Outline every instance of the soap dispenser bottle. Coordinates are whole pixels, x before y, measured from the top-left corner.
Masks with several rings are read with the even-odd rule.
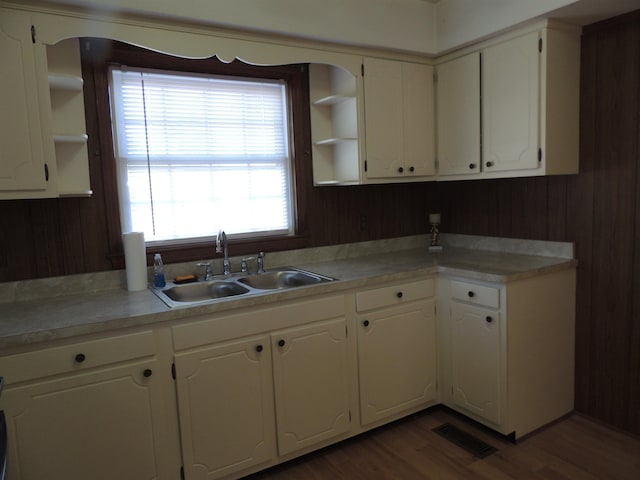
[[[160,254],[156,253],[154,257],[154,286],[157,288],[163,288],[166,284],[164,270],[163,262]]]

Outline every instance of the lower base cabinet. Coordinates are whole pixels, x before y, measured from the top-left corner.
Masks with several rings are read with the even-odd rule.
[[[52,348],[0,358],[0,364],[8,384],[3,393],[1,408],[5,413],[9,437],[8,476],[11,480],[88,480],[106,480],[175,479],[180,473],[173,431],[164,427],[175,417],[171,410],[170,396],[172,384],[168,369],[164,370],[153,354],[153,341],[151,331],[101,340]],[[32,374],[37,371],[50,373],[47,378],[31,379]]]
[[[378,425],[414,409],[425,408],[437,402],[437,354],[436,345],[435,294],[434,279],[402,284],[357,293],[358,324],[357,328],[361,426],[365,427]]]
[[[203,337],[229,325],[229,330],[252,324],[272,325],[280,322],[283,326],[304,311],[312,322],[186,350],[174,355],[176,383],[185,480],[233,478],[276,463],[280,459],[348,435],[350,430],[349,370],[346,326],[343,297],[326,299],[291,305],[206,321],[192,326],[182,325],[174,329],[174,339],[179,346],[203,341]]]

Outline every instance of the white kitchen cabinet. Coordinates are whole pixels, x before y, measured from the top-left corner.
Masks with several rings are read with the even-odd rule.
[[[173,479],[179,477],[180,465],[171,423],[176,421],[175,406],[171,401],[172,380],[168,363],[163,365],[156,356],[153,331],[124,335],[19,353],[0,358],[0,367],[7,383],[2,399],[2,408],[6,414],[9,441],[8,477],[15,480],[66,479],[71,480],[102,479]]]
[[[46,64],[46,53],[44,45],[37,42],[29,14],[6,9],[0,9],[0,57],[4,63],[3,72],[0,76],[0,110],[4,113],[0,118],[0,199],[56,197],[57,193],[55,182],[56,168],[55,162],[49,161],[53,156],[53,145],[45,111],[42,106],[49,103],[46,74],[41,66]]]
[[[437,66],[436,102],[437,106],[438,145],[437,149],[438,175],[479,174],[481,170],[481,129],[480,125],[481,117],[480,106],[480,52],[476,52],[448,61]]]
[[[534,32],[487,48],[482,51],[483,147],[483,169],[488,172],[506,170],[528,170],[538,168],[538,152],[541,147],[539,142],[540,68],[539,33]]]
[[[185,476],[186,480],[201,479],[234,478],[278,462],[279,457],[287,458],[350,435],[350,418],[349,373],[344,296],[315,299],[183,324],[173,327],[176,381]]]
[[[278,451],[281,456],[295,451],[347,433],[350,427],[346,326],[344,317],[332,320],[279,331],[271,334],[277,430]]]
[[[322,64],[309,64],[309,85],[311,101],[310,121],[311,125],[314,185],[347,185],[360,183],[361,143],[359,132],[359,103],[358,92],[361,79],[345,67]],[[359,69],[360,63],[353,66]]]
[[[460,278],[440,277],[439,282],[439,364],[442,403],[501,433],[515,437],[521,437],[573,411],[575,308],[575,268],[498,284]]]
[[[357,293],[358,351],[361,423],[363,427],[371,427],[398,416],[432,405],[438,400],[437,387],[436,325],[435,316],[435,283],[433,278],[420,281],[383,287]]]
[[[364,58],[364,91],[365,105],[366,151],[365,178],[368,183],[378,183],[396,180],[405,181],[425,181],[435,174],[435,146],[433,66],[373,58]]]
[[[578,173],[580,37],[579,29],[550,21],[491,40],[444,58],[438,65],[438,146],[439,180],[518,177]],[[481,84],[481,139],[477,140],[478,125],[469,125],[477,114],[477,99],[471,96]],[[480,71],[470,64],[480,55]],[[480,163],[476,152],[480,147],[481,151]],[[470,118],[464,117],[466,108]]]
[[[501,361],[503,357],[500,327],[500,312],[493,309],[478,307],[454,301],[451,307],[451,372],[452,396],[455,405],[495,424],[501,424],[502,389],[504,381]],[[469,286],[471,292],[476,286]]]
[[[186,479],[213,479],[269,461],[275,454],[275,444],[272,376],[271,371],[271,348],[268,336],[262,335],[223,343],[175,355],[176,382],[185,475]]]

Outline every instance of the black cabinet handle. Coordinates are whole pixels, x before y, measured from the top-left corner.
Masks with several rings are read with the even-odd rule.
[[[409,169],[410,172],[414,172],[415,170],[414,166],[411,166]]]
[[[282,339],[278,341],[278,345],[281,347],[283,347],[285,344],[285,340]]]
[[[151,377],[153,372],[152,371],[151,369],[146,369],[143,371],[143,375],[146,379],[147,378]]]
[[[403,297],[403,293],[402,291],[398,291],[396,295],[399,299]]]
[[[492,323],[493,319],[491,316],[487,316],[486,318],[486,322],[488,323]]]
[[[469,291],[468,293],[468,297],[471,298],[472,298],[476,295],[475,294],[473,291]]]
[[[75,356],[75,360],[77,363],[81,363],[85,361],[86,357],[83,353],[79,353]]]
[[[470,164],[469,165],[469,169],[473,169],[472,170],[476,168],[476,164],[472,163]]]
[[[261,345],[257,345],[255,349],[258,353],[262,352],[263,350],[263,346]]]
[[[367,327],[371,324],[370,323],[369,320],[364,320],[363,323],[364,326]]]
[[[398,170],[399,173],[403,173],[404,170],[403,167],[399,167]]]
[[[487,161],[489,162],[486,162],[486,166],[489,167],[491,167],[495,164],[491,161]]]

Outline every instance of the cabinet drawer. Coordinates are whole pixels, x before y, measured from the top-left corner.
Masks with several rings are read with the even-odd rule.
[[[434,279],[426,279],[420,281],[379,288],[356,293],[356,309],[360,312],[378,308],[396,305],[403,303],[431,297],[435,296],[435,283]]]
[[[0,368],[7,384],[16,383],[53,375],[57,375],[139,358],[150,356],[154,355],[154,340],[152,331],[146,331],[138,333],[108,338],[37,350],[30,352],[0,357]]]
[[[463,301],[492,308],[499,308],[500,304],[500,289],[497,287],[488,286],[465,282],[457,281],[451,281],[451,297],[454,299]]]

